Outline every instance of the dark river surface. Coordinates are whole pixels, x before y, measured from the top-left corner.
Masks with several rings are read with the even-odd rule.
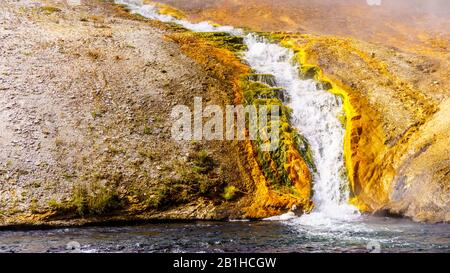
[[[310,226],[299,223],[298,218],[285,221],[227,222],[199,222],[147,224],[130,226],[68,228],[45,230],[0,231],[0,252],[85,252],[89,253],[104,252],[119,252],[134,253],[138,252],[177,253],[189,252],[194,253],[211,252],[215,253],[230,252],[287,252],[369,252],[373,251],[384,252],[450,252],[450,224],[420,224],[404,219],[367,216],[363,216],[356,220],[349,222],[335,222],[324,225],[318,225]]]

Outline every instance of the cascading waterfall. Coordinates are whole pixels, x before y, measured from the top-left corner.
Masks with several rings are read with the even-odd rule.
[[[314,160],[317,170],[314,174],[313,199],[316,208],[311,214],[305,215],[297,219],[299,224],[312,225],[323,225],[338,220],[349,220],[359,215],[356,209],[347,203],[349,197],[345,172],[343,154],[343,139],[345,131],[338,117],[342,110],[342,102],[340,98],[326,91],[319,88],[314,80],[304,80],[300,78],[298,65],[294,60],[294,54],[291,50],[269,42],[264,39],[253,34],[246,34],[244,41],[248,48],[243,57],[246,62],[258,73],[265,74],[272,74],[275,78],[277,85],[285,89],[290,98],[290,106],[293,110],[293,124],[309,142],[313,153]],[[196,32],[225,32],[235,35],[245,35],[244,31],[228,26],[214,26],[206,22],[192,23],[165,15],[159,14],[157,8],[151,5],[144,5],[138,0],[115,0],[116,4],[125,4],[132,13],[136,13],[148,18],[175,23]]]
[[[262,38],[249,33],[244,40],[249,50],[243,56],[249,65],[259,73],[274,75],[278,86],[285,89],[290,98],[289,106],[293,109],[292,120],[293,124],[308,141],[313,152],[313,157],[317,170],[314,174],[313,198],[315,209],[312,214],[303,217],[305,223],[320,223],[320,219],[340,219],[345,220],[357,214],[357,210],[346,203],[349,197],[348,183],[345,172],[343,152],[343,144],[345,131],[338,117],[342,111],[342,101],[338,96],[317,87],[317,83],[313,80],[304,80],[299,77],[299,68],[294,59],[293,51],[275,44],[269,43]]]

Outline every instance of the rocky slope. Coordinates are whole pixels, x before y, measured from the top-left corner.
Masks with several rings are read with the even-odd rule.
[[[245,156],[236,144],[229,142],[177,142],[171,138],[170,129],[173,122],[170,117],[171,108],[178,103],[192,106],[195,96],[203,96],[205,103],[224,104],[232,99],[229,84],[184,55],[178,45],[163,37],[177,30],[158,23],[130,16],[110,3],[94,0],[79,6],[70,6],[61,1],[8,1],[0,5],[0,144],[0,224],[78,224],[99,221],[154,219],[221,219],[227,217],[240,217],[243,213],[235,208],[242,198],[253,191]]]

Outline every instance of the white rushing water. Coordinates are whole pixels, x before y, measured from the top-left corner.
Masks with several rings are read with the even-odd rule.
[[[317,87],[316,82],[312,80],[305,80],[300,78],[298,65],[294,60],[294,54],[291,50],[269,42],[262,38],[252,34],[246,34],[244,41],[248,48],[243,57],[246,62],[258,73],[265,74],[272,74],[275,78],[277,85],[285,89],[290,98],[290,106],[293,110],[293,124],[308,141],[312,149],[314,162],[318,171],[314,173],[313,200],[316,207],[312,213],[296,218],[292,224],[332,227],[338,222],[343,222],[355,219],[360,215],[355,208],[347,203],[349,197],[348,182],[345,174],[343,152],[343,140],[345,131],[337,116],[342,112],[342,102],[340,98],[328,92]],[[159,14],[156,7],[149,5],[144,5],[138,0],[115,0],[119,4],[126,4],[132,13],[136,13],[148,18],[175,23],[196,32],[225,32],[235,35],[245,35],[244,31],[228,26],[214,26],[207,22],[192,23],[165,15]],[[281,220],[292,218],[290,214],[275,218]]]
[[[259,73],[274,75],[278,86],[285,89],[290,98],[289,106],[293,109],[292,120],[293,124],[308,141],[312,149],[314,162],[318,171],[314,173],[313,199],[315,206],[313,213],[301,217],[297,220],[303,224],[326,224],[335,220],[348,220],[358,214],[355,208],[347,204],[349,196],[348,183],[345,173],[343,151],[343,144],[345,131],[338,117],[341,113],[343,105],[340,98],[329,92],[319,89],[314,80],[304,80],[299,77],[299,65],[295,62],[293,51],[276,44],[272,44],[257,36],[250,34],[244,39],[248,49],[244,56],[249,65]]]
[[[163,22],[170,23],[174,23],[182,26],[185,28],[195,32],[224,32],[229,33],[235,35],[242,35],[243,31],[239,29],[235,28],[231,26],[213,26],[211,23],[207,22],[192,23],[185,20],[180,20],[168,15],[160,14],[158,12],[158,7],[151,5],[144,5],[142,0],[115,0],[116,4],[126,5],[129,9],[131,13],[138,14],[147,18],[154,19]]]

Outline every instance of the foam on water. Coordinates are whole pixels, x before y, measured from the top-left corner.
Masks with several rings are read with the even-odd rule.
[[[265,74],[271,74],[275,77],[277,85],[285,89],[290,98],[290,106],[293,110],[293,124],[308,141],[311,147],[315,164],[317,171],[313,173],[314,183],[313,188],[314,192],[313,199],[315,206],[313,213],[299,217],[295,217],[290,213],[268,219],[273,220],[289,220],[289,224],[330,228],[358,218],[360,216],[357,209],[347,203],[349,196],[348,183],[345,172],[343,153],[343,139],[345,131],[338,118],[342,111],[342,102],[340,98],[318,87],[315,81],[301,79],[299,75],[299,66],[294,60],[294,54],[291,50],[269,42],[260,37],[250,33],[246,35],[244,41],[248,48],[243,57],[246,62],[258,73]],[[131,12],[139,14],[145,17],[165,22],[175,23],[195,32],[225,32],[235,35],[245,35],[244,31],[228,26],[215,26],[207,22],[193,23],[166,15],[159,14],[157,8],[151,5],[144,5],[138,0],[116,0],[116,3],[127,5]]]

